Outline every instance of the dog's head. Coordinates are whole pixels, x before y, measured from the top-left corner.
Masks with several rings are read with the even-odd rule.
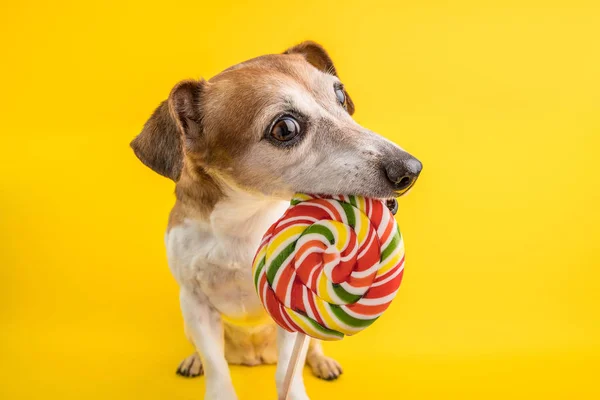
[[[422,168],[418,160],[388,140],[358,125],[352,118],[355,106],[338,76],[331,58],[321,46],[312,42],[305,42],[281,54],[262,56],[231,67],[208,81],[183,81],[174,87],[168,99],[159,106],[131,145],[142,162],[157,172],[177,182],[185,168],[186,173],[207,175],[249,191],[288,199],[294,192],[328,194],[352,194],[380,198],[394,198],[406,192],[414,183]]]

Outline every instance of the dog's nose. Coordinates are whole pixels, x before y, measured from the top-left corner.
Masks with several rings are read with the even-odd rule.
[[[395,190],[400,191],[407,189],[416,181],[422,169],[422,165],[420,161],[411,156],[407,155],[407,156],[389,163],[385,165],[385,170],[387,178],[393,185]]]

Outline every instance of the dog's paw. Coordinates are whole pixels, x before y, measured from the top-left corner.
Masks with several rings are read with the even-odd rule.
[[[183,360],[180,364],[176,372],[178,375],[191,378],[203,375],[204,371],[202,363],[200,358],[198,354],[194,353]]]
[[[310,367],[314,375],[319,378],[330,381],[335,380],[343,373],[343,371],[340,365],[337,361],[332,358],[328,357],[324,355],[316,355],[307,360]]]

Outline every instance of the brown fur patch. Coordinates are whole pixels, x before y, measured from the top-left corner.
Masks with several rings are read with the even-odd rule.
[[[318,43],[311,41],[305,41],[285,51],[284,54],[302,54],[309,63],[319,70],[339,77],[339,76],[332,60],[327,51]],[[345,89],[344,91],[346,95],[347,109],[349,114],[353,115],[355,111],[355,106],[347,91]]]
[[[183,172],[180,179],[177,183],[175,191],[177,201],[170,214],[169,219],[168,230],[182,223],[185,218],[189,218],[201,220],[205,220],[209,217],[210,213],[216,204],[223,196],[222,190],[216,180],[209,175],[202,169],[197,169],[194,171],[188,171],[186,167]]]

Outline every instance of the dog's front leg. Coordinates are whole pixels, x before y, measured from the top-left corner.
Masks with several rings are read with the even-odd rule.
[[[223,326],[221,318],[218,312],[212,308],[207,299],[203,294],[192,293],[186,289],[182,289],[180,295],[182,313],[190,336],[201,358],[205,372],[206,386],[205,400],[237,400],[231,379],[228,364],[225,357],[224,349]]]
[[[297,335],[296,333],[291,333],[279,327],[278,328],[277,344],[278,350],[278,362],[276,372],[276,380],[277,392],[281,393],[286,373],[289,365]],[[302,374],[306,356],[306,349],[303,349],[299,363],[299,367],[296,371],[289,393],[288,400],[309,400],[304,384]]]

